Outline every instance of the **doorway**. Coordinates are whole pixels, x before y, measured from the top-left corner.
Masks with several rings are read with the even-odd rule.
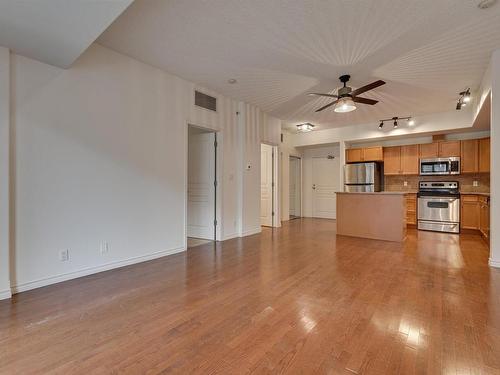
[[[289,158],[289,216],[290,220],[296,219],[302,217],[302,209],[301,205],[302,197],[302,181],[301,160],[299,157],[291,156]]]
[[[276,221],[277,213],[277,209],[276,205],[277,201],[277,189],[276,185],[277,179],[277,162],[276,158],[277,152],[277,147],[263,143],[261,146],[261,212],[260,217],[261,225],[270,227],[279,226]]]
[[[340,158],[332,155],[329,155],[325,157],[312,157],[312,216],[318,218],[336,219],[336,192],[340,191],[340,182],[339,178],[340,172]]]
[[[217,134],[213,131],[191,125],[188,125],[188,162],[187,185],[187,247],[193,247],[208,242],[216,240],[216,195],[217,183],[216,179],[217,145]]]

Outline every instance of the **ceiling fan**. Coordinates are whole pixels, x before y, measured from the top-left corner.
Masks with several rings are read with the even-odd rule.
[[[355,101],[357,103],[373,105],[379,102],[376,100],[360,97],[358,95],[383,85],[387,82],[379,80],[354,90],[346,85],[350,78],[350,75],[343,75],[338,78],[344,84],[338,91],[338,95],[319,93],[310,93],[307,95],[316,96],[321,96],[333,98],[337,98],[334,101],[316,110],[315,112],[319,112],[333,105],[334,107],[334,111],[341,113],[350,112],[356,109]]]

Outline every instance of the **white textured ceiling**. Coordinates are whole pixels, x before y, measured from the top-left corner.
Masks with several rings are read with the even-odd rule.
[[[220,0],[137,0],[121,15],[98,40],[101,44],[227,95],[256,105],[291,124],[308,121],[325,128],[372,122],[391,116],[420,115],[454,109],[458,92],[468,87],[477,88],[488,63],[492,50],[500,48],[500,3],[487,10],[478,9],[476,0]],[[317,114],[314,110],[327,103],[328,99],[308,97],[307,92],[334,92],[340,85],[337,77],[344,73],[352,74],[351,86],[355,88],[381,78],[388,84],[361,96],[380,100],[376,106],[359,105],[357,110],[348,114],[337,114],[331,108]],[[232,85],[226,83],[229,78],[236,78],[239,83]]]
[[[110,0],[106,1],[98,0],[0,0],[0,46],[7,47],[18,54],[64,68],[69,67],[84,50],[90,45],[133,0]]]

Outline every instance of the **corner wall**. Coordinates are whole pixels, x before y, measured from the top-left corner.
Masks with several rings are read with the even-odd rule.
[[[10,140],[10,51],[6,48],[0,46],[0,299],[11,297],[9,264],[10,260],[9,254],[10,250],[9,240],[10,236],[9,229],[9,159],[10,148],[9,146]]]

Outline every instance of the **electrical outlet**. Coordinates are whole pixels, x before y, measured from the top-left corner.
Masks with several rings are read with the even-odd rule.
[[[109,252],[110,248],[109,243],[105,241],[102,241],[100,245],[100,252],[101,254],[105,254]]]
[[[473,186],[476,187],[480,186],[479,185],[479,181],[475,180],[473,182]]]
[[[65,249],[60,251],[59,256],[60,261],[69,261],[69,249]]]
[[[404,181],[403,185],[406,187],[407,185],[408,187],[408,181]]]

